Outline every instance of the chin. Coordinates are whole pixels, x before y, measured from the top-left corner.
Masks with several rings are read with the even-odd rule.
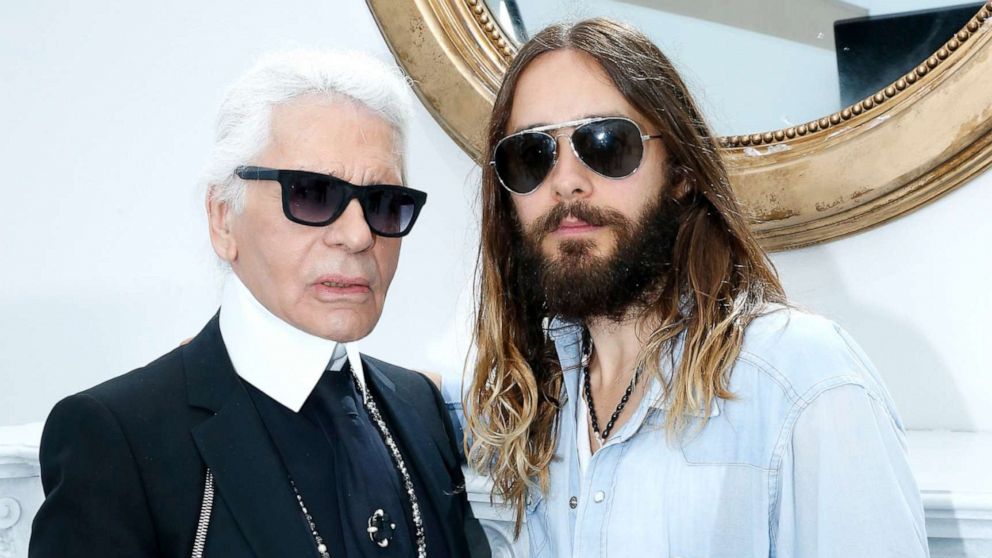
[[[319,337],[340,342],[352,342],[364,338],[371,332],[378,320],[378,315],[374,319],[369,316],[361,316],[350,313],[352,315],[340,316],[329,316],[315,324],[314,329],[307,332]],[[333,314],[339,314],[339,310]]]

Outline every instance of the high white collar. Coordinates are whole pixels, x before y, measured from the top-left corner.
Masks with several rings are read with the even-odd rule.
[[[346,356],[364,392],[365,377],[357,343],[340,343],[315,336],[296,328],[273,314],[260,303],[232,271],[225,284],[220,314],[220,328],[222,337],[235,370],[239,376],[281,404],[297,413],[314,388],[325,370],[340,371],[343,367]]]

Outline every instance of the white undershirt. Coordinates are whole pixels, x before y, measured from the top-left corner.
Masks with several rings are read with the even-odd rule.
[[[581,370],[579,378],[580,394],[578,403],[576,406],[576,430],[577,442],[576,446],[578,453],[578,462],[580,474],[584,476],[586,470],[593,454],[590,443],[590,435],[595,436],[589,420],[588,403],[584,396],[584,386],[586,370]],[[651,408],[665,409],[664,404],[660,401],[650,403]],[[711,410],[711,416],[718,414]],[[656,380],[650,379],[649,381],[653,382]],[[714,401],[714,410],[716,405]]]
[[[315,387],[325,370],[341,371],[346,358],[363,391],[365,390],[365,374],[356,342],[342,343],[315,336],[296,328],[275,315],[262,305],[235,274],[231,272],[225,284],[220,314],[220,328],[222,337],[235,370],[239,376],[279,403],[297,413]]]

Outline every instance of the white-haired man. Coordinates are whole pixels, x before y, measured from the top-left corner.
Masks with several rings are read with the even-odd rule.
[[[466,501],[453,430],[437,390],[424,376],[359,354],[353,342],[367,335],[378,321],[398,260],[401,238],[412,229],[427,194],[403,186],[403,132],[411,101],[400,74],[374,59],[353,53],[296,51],[267,57],[232,86],[220,110],[214,153],[206,174],[209,232],[215,252],[232,267],[219,312],[192,341],[144,367],[59,402],[47,420],[40,455],[46,499],[34,521],[30,552],[31,557],[72,555],[113,556],[408,557],[489,555],[485,538]]]

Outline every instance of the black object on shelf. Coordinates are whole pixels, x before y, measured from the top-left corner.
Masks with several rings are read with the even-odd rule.
[[[970,3],[950,7],[839,20],[834,23],[834,32],[841,99],[843,106],[851,105],[877,92],[895,81],[925,60],[942,46],[975,15],[985,3]]]

